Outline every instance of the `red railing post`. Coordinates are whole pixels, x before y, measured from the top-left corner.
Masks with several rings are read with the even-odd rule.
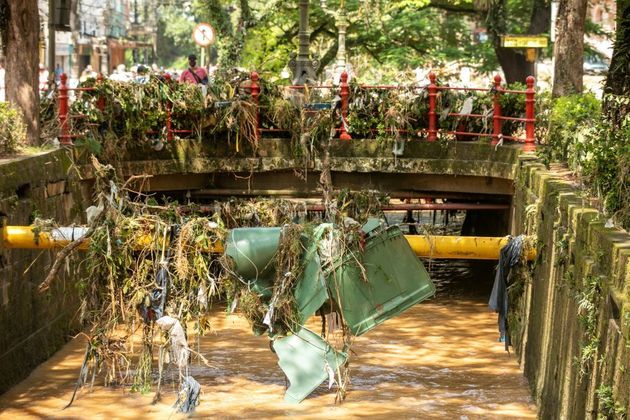
[[[526,80],[526,86],[527,84],[525,105],[526,109],[526,130],[525,151],[532,151],[536,149],[535,142],[535,88],[534,90],[535,78],[532,76],[528,76]]]
[[[60,125],[60,144],[63,146],[72,146],[71,136],[69,134],[69,102],[67,80],[67,75],[63,72],[60,77],[60,82],[58,100],[58,109]]]
[[[437,95],[436,76],[434,72],[429,72],[429,78],[430,82],[428,87],[429,107],[428,137],[427,140],[429,141],[433,141],[437,140],[437,128],[436,99]]]
[[[492,140],[491,144],[497,144],[502,131],[501,110],[501,105],[500,101],[501,93],[501,77],[498,73],[494,77],[494,85],[493,108],[493,129]]]
[[[259,83],[259,76],[257,72],[253,71],[251,74],[251,95],[254,106],[255,118],[256,123],[255,132],[255,139],[258,140],[260,133],[260,120],[259,97],[261,89]]]
[[[104,111],[105,107],[105,97],[102,93],[98,95],[97,104],[97,108],[102,112]],[[102,85],[104,78],[101,72],[97,77],[97,87],[102,87]]]
[[[167,100],[166,105],[166,137],[168,142],[172,141],[174,137],[172,127],[172,102],[169,100]],[[169,84],[171,80],[171,75],[169,73],[164,76],[167,87],[170,87]]]
[[[349,103],[349,96],[348,75],[346,71],[343,71],[340,77],[340,86],[341,108],[341,112],[342,120],[340,132],[340,140],[351,140],[352,138],[346,129],[347,120]]]

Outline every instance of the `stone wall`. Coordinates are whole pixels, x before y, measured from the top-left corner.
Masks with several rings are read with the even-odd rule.
[[[619,229],[605,227],[606,220],[582,195],[569,173],[559,168],[549,171],[535,159],[522,157],[515,186],[513,234],[525,233],[537,236],[538,259],[529,270],[521,270],[514,280],[514,289],[523,291],[512,298],[512,307],[516,309],[511,320],[512,334],[542,419],[557,418],[622,418],[621,412],[630,413],[630,235]]]
[[[49,357],[77,331],[78,294],[72,278],[76,278],[77,264],[69,263],[48,292],[41,294],[35,290],[47,274],[54,255],[53,251],[4,250],[0,247],[0,394],[28,375],[33,368]],[[91,197],[89,191],[81,191],[81,183],[69,181],[71,170],[71,162],[65,151],[60,150],[35,156],[0,161],[0,214],[9,225],[29,225],[36,217],[53,219],[58,223],[66,225],[82,222],[85,207]]]

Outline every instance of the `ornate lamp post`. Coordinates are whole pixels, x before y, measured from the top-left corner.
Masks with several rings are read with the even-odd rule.
[[[297,57],[293,54],[289,63],[289,67],[293,74],[293,85],[301,85],[305,84],[309,81],[314,81],[316,76],[316,72],[320,64],[318,58],[311,59],[309,49],[310,44],[309,21],[309,0],[299,0],[300,15],[299,30],[299,48]]]
[[[346,66],[347,62],[346,57],[346,32],[349,25],[346,8],[345,7],[345,1],[341,0],[340,3],[339,8],[336,12],[329,8],[328,9],[327,0],[320,0],[320,5],[325,13],[335,18],[335,23],[338,33],[338,48],[336,57],[335,70],[336,79],[341,73],[347,70]]]
[[[338,31],[338,49],[336,59],[336,70],[339,75],[344,71],[346,71],[346,31],[348,26],[348,22],[346,10],[344,6],[344,2],[342,2],[339,10],[336,16],[336,24]]]

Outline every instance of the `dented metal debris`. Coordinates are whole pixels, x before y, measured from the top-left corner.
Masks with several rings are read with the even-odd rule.
[[[241,228],[232,230],[227,240],[226,253],[234,262],[234,270],[267,305],[268,311],[263,322],[279,360],[278,364],[291,383],[285,395],[285,401],[299,403],[327,379],[332,383],[339,369],[348,359],[347,348],[336,350],[333,345],[320,336],[304,327],[305,321],[319,310],[324,316],[339,310],[343,321],[354,336],[362,335],[389,319],[433,295],[436,290],[427,272],[412,250],[398,226],[387,227],[377,219],[370,219],[362,228],[362,252],[342,252],[338,243],[338,230],[331,224],[321,224],[303,241],[306,251],[303,255],[301,275],[296,284],[293,293],[299,314],[299,324],[284,334],[274,329],[273,276],[275,272],[274,261],[282,233],[282,228]],[[327,312],[321,309],[325,305]]]

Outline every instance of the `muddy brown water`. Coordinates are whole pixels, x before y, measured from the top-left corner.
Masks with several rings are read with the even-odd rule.
[[[198,417],[227,418],[269,418],[291,416],[306,418],[453,418],[457,419],[498,418],[536,418],[536,409],[531,400],[527,384],[514,356],[505,352],[503,344],[497,341],[496,315],[487,310],[487,294],[491,285],[492,264],[482,263],[432,261],[431,266],[432,275],[438,287],[436,298],[422,303],[356,339],[351,360],[351,382],[346,400],[341,404],[334,404],[335,393],[323,385],[299,405],[283,403],[285,378],[269,348],[267,339],[253,336],[246,321],[235,315],[227,316],[218,306],[210,318],[215,332],[199,340],[199,348],[213,366],[193,364],[191,373],[202,385],[201,402],[196,411]],[[92,390],[82,389],[72,407],[62,410],[71,397],[84,352],[85,339],[76,337],[22,382],[0,397],[0,418],[159,418],[178,417],[171,408],[176,398],[176,384],[171,380],[163,389],[162,401],[152,405],[153,394],[130,393],[128,388],[107,388],[97,384]],[[317,331],[317,320],[310,325]],[[196,348],[196,339],[190,342]]]

